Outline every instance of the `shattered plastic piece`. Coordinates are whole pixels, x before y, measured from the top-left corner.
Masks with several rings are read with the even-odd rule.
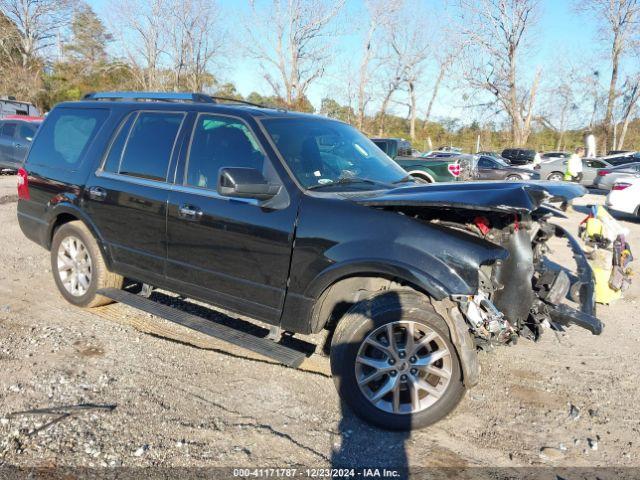
[[[598,450],[598,440],[596,439],[587,438],[587,441],[590,448],[595,451]]]

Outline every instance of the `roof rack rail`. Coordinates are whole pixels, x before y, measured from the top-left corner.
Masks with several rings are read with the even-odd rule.
[[[83,98],[85,100],[110,100],[114,101],[119,100],[146,101],[182,102],[205,103],[218,103],[218,101],[222,101],[247,105],[262,108],[269,108],[267,106],[239,99],[209,95],[201,93],[175,92],[146,92],[124,91],[116,91],[112,92],[94,92],[86,94]]]
[[[170,92],[146,92],[124,91],[116,91],[112,92],[95,92],[89,93],[84,96],[84,100],[144,100],[155,101],[178,102],[211,103],[216,103],[214,99],[209,95],[198,93]]]

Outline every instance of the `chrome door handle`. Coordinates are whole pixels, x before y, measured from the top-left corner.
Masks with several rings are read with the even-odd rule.
[[[89,198],[94,200],[101,201],[105,200],[107,196],[107,192],[104,188],[100,187],[89,187],[88,192]]]
[[[196,220],[201,218],[203,214],[202,210],[198,208],[191,205],[182,205],[179,209],[179,213],[180,217],[187,219]]]

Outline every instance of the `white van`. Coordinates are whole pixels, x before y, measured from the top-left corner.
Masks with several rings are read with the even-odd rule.
[[[1,119],[9,115],[22,115],[35,117],[39,117],[40,113],[36,107],[30,103],[16,100],[12,97],[0,96],[0,119]]]

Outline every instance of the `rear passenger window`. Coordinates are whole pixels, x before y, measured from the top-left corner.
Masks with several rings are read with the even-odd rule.
[[[107,157],[103,166],[103,170],[108,172],[117,173],[119,169],[120,163],[126,140],[128,137],[130,129],[134,119],[136,118],[136,114],[133,113],[128,115],[117,131],[116,136],[112,143]]]
[[[123,152],[118,173],[152,180],[165,181],[166,179],[169,162],[173,151],[175,140],[184,117],[183,113],[149,112],[140,112],[137,117],[132,127]]]
[[[90,141],[95,135],[104,122],[108,115],[108,110],[96,108],[56,108],[48,116],[46,120],[42,125],[40,132],[30,151],[28,163],[43,165],[55,168],[72,169],[77,168]]]
[[[264,158],[257,141],[245,124],[238,120],[210,115],[200,115],[195,123],[189,154],[185,184],[191,186],[204,188],[215,189],[219,170],[224,167],[240,167],[253,168],[263,172]]]

